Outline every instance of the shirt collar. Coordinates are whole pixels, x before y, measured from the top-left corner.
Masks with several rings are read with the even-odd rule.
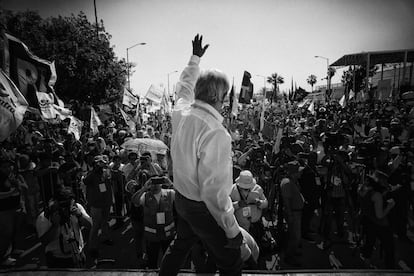
[[[191,105],[195,108],[198,108],[203,110],[208,113],[209,113],[221,123],[222,123],[224,119],[222,115],[212,106],[211,105],[199,100],[195,100],[195,102]]]

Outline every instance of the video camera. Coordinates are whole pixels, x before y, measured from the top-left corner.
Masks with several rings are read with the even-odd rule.
[[[334,132],[327,132],[325,133],[325,137],[324,148],[328,150],[329,151],[334,151],[338,150],[341,145],[343,145],[343,144],[345,140],[345,136],[342,134],[336,131]]]

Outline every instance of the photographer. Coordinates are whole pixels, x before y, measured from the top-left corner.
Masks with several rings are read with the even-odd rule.
[[[50,268],[80,268],[84,266],[86,258],[83,252],[84,246],[84,239],[80,227],[82,225],[88,228],[92,227],[92,219],[86,212],[83,206],[75,202],[73,194],[69,187],[64,187],[56,192],[54,197],[50,200],[47,208],[38,217],[36,223],[36,227],[38,235],[45,249],[47,266]]]
[[[388,269],[393,269],[395,265],[394,240],[389,221],[389,214],[395,205],[395,201],[392,199],[386,200],[384,194],[388,188],[388,182],[387,184],[388,175],[377,170],[374,175],[369,177],[365,187],[364,185],[360,190],[359,194],[361,197],[361,202],[362,222],[366,238],[362,251],[361,257],[369,264],[373,249],[377,238],[381,241],[381,245],[384,251],[385,259],[385,267]]]
[[[174,207],[175,191],[171,189],[163,189],[162,185],[170,182],[169,177],[152,176],[132,197],[132,202],[136,207],[143,206],[144,220],[144,236],[146,240],[146,252],[148,256],[148,268],[153,269],[157,268],[158,257],[160,252],[163,254],[168,247],[175,235],[175,228],[174,215],[173,211]]]
[[[113,241],[110,239],[108,218],[109,220],[110,209],[113,203],[112,198],[111,178],[110,173],[107,168],[107,156],[99,155],[94,158],[94,169],[88,174],[84,180],[84,184],[86,185],[86,193],[88,204],[93,221],[93,225],[89,237],[89,248],[91,257],[96,258],[99,256],[98,247],[98,232],[100,228],[102,231],[103,243],[109,245],[113,245]]]

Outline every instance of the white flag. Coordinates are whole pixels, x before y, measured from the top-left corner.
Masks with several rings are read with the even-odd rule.
[[[343,95],[340,100],[339,103],[342,107],[343,108],[344,108],[346,104],[345,99],[345,95]]]
[[[81,135],[82,131],[83,123],[82,121],[73,116],[70,116],[70,123],[68,129],[68,133],[73,133],[76,139],[79,140],[80,140]]]
[[[98,126],[101,125],[102,125],[102,123],[93,107],[91,105],[91,113],[90,124],[90,128],[92,131],[93,135],[95,135],[99,133]]]
[[[132,134],[136,134],[136,127],[135,123],[128,114],[124,113],[126,112],[120,108],[120,111],[123,118],[126,123],[129,127],[130,130]]]
[[[55,104],[55,97],[54,93],[53,93],[36,92],[37,97],[41,113],[42,118],[47,121],[52,122],[58,122],[59,120],[63,120],[67,118],[72,114],[71,110],[64,107],[64,103],[58,98],[56,98],[58,104]]]
[[[159,104],[161,103],[164,92],[163,91],[161,88],[154,85],[151,85],[146,95],[146,98],[151,101],[155,103]]]
[[[5,140],[17,129],[22,122],[23,118],[28,106],[27,102],[23,96],[14,84],[0,68],[0,135],[0,142]]]
[[[315,113],[315,108],[314,101],[312,101],[308,108],[308,110],[313,116]]]

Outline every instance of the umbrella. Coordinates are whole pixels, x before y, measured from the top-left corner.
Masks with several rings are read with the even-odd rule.
[[[134,138],[136,139],[131,139],[122,144],[121,147],[127,150],[133,151],[139,153],[145,152],[146,151],[153,152],[161,154],[166,154],[167,150],[168,150],[168,146],[164,145],[166,144],[160,140],[147,138]]]

